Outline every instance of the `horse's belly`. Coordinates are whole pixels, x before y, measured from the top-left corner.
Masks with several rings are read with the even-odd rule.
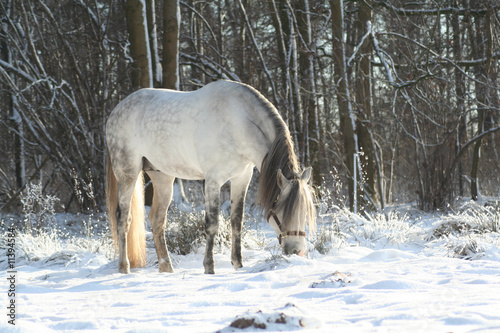
[[[168,175],[184,179],[195,180],[204,179],[204,172],[196,159],[188,155],[185,151],[181,152],[176,149],[169,150],[163,150],[161,156],[144,156],[149,160],[153,166],[153,168]]]
[[[189,180],[201,180],[205,178],[204,174],[201,170],[195,169],[186,165],[170,165],[166,167],[161,169],[160,171],[166,174],[179,178]]]

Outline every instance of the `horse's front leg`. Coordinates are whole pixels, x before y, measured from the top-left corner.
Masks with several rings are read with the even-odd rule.
[[[244,217],[244,213],[245,199],[249,183],[252,177],[253,171],[253,167],[248,167],[247,171],[242,176],[232,179],[231,180],[231,217],[232,239],[232,243],[231,262],[234,268],[237,269],[243,267],[241,249],[241,239],[242,225]]]
[[[205,183],[205,222],[206,248],[204,260],[203,262],[205,270],[205,274],[214,274],[214,247],[215,237],[218,231],[218,222],[220,199],[220,186],[207,180]]]
[[[241,246],[241,237],[242,225],[244,210],[244,198],[240,198],[236,201],[232,200],[231,207],[231,219],[232,237],[232,241],[231,262],[235,270],[243,267],[242,261]]]

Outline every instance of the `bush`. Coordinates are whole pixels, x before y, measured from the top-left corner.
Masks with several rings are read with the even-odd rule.
[[[500,238],[500,206],[497,201],[497,204],[483,206],[474,201],[469,201],[460,207],[457,211],[443,217],[436,223],[432,227],[428,233],[426,240],[439,245],[443,246],[448,257],[457,258],[468,260],[473,260],[481,258],[486,254],[488,249],[497,244]]]
[[[183,210],[174,205],[169,211],[166,229],[166,240],[169,251],[178,254],[185,255],[190,253],[202,246],[205,242],[205,216],[204,212],[193,207],[187,210]],[[222,248],[230,248],[231,244],[231,229],[230,216],[220,213],[219,216],[219,229],[215,241],[215,247]],[[246,228],[242,229],[242,239],[246,232]]]
[[[25,230],[28,231],[28,230],[32,231],[36,229],[36,233],[40,233],[43,227],[54,221],[55,210],[55,206],[59,201],[58,197],[42,194],[42,184],[34,184],[32,183],[26,186],[26,190],[21,195],[21,202],[23,206],[23,211],[25,219]]]
[[[436,239],[450,235],[481,234],[493,232],[498,233],[500,230],[500,205],[494,205],[482,206],[473,201],[470,201],[461,207],[457,213],[453,213],[444,217],[441,221],[434,225],[428,238],[429,239]]]

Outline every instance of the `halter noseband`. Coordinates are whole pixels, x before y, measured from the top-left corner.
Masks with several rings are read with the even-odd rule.
[[[280,233],[278,237],[280,246],[282,242],[282,238],[285,238],[291,236],[299,236],[306,237],[306,235],[305,231],[285,231],[285,233],[282,229],[282,225],[273,208],[271,208],[271,209],[267,215],[267,218],[268,224],[270,219],[272,216],[280,231]]]

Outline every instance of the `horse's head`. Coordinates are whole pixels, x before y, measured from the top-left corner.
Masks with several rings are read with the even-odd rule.
[[[306,251],[305,229],[307,223],[311,231],[315,226],[315,210],[313,202],[313,195],[310,187],[308,183],[311,176],[311,168],[307,168],[290,179],[288,179],[283,175],[281,170],[278,170],[277,181],[279,187],[281,191],[268,213],[267,219],[275,231],[285,254],[296,254],[303,256]]]

